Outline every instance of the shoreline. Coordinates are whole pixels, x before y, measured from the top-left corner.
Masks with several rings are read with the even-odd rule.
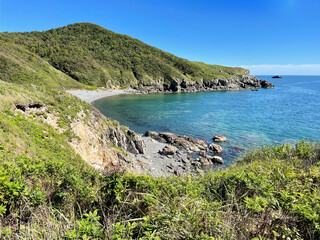
[[[121,95],[126,95],[141,94],[141,92],[137,90],[131,89],[126,89],[122,90],[69,90],[65,92],[67,92],[72,95],[73,95],[86,102],[91,104],[95,101],[105,98]]]
[[[215,162],[213,157],[208,154],[209,150],[209,144],[202,142],[207,146],[202,149],[191,149],[194,148],[198,148],[198,144],[202,140],[196,139],[192,142],[185,139],[181,146],[173,143],[164,141],[166,139],[157,139],[150,136],[146,136],[142,133],[136,133],[143,138],[142,139],[144,147],[144,153],[136,153],[128,152],[132,162],[135,166],[132,170],[136,173],[146,175],[150,175],[154,177],[163,177],[171,175],[197,174],[202,172],[210,166],[218,163],[223,164],[223,161],[221,157],[221,162]],[[105,98],[122,95],[149,94],[135,89],[125,89],[121,90],[117,89],[113,90],[68,90],[67,92],[92,105],[94,101]],[[165,154],[160,154],[168,145],[173,151],[173,153]],[[173,138],[173,137],[177,138],[181,135],[175,135],[171,133],[165,133]],[[192,156],[192,154],[199,155],[198,157]],[[202,152],[201,156],[199,156],[200,152]]]

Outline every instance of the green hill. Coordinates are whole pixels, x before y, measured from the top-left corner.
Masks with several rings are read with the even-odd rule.
[[[234,68],[189,61],[175,56],[148,45],[138,40],[125,35],[115,33],[100,26],[89,23],[77,23],[63,27],[42,32],[8,33],[0,33],[0,41],[13,43],[24,47],[30,51],[36,54],[49,63],[54,67],[79,82],[94,86],[108,86],[115,85],[123,87],[145,85],[155,82],[161,81],[170,83],[172,79],[178,79],[188,81],[223,79],[239,75],[248,75],[248,71],[241,68]]]
[[[70,77],[58,70],[53,67],[47,62],[41,58],[37,55],[29,51],[25,48],[21,46],[11,43],[0,41],[0,79],[4,81],[22,84],[31,84],[42,85],[48,87],[84,87],[84,85],[76,81]]]

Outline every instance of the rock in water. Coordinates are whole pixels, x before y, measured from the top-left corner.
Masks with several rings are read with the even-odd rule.
[[[262,82],[260,83],[262,88],[273,88],[274,86],[274,85],[270,83],[266,80],[262,80],[264,81],[260,81]]]
[[[204,156],[200,156],[199,158],[199,162],[203,165],[222,164],[224,163],[224,162],[222,157],[218,156],[212,156],[206,155]]]
[[[184,149],[190,152],[199,152],[200,150],[204,150],[207,148],[207,144],[202,140],[193,138],[193,137],[182,135],[176,135],[172,133],[165,132],[157,133],[159,132],[150,131],[145,132],[145,136],[149,137],[155,140],[160,142],[165,143],[176,146],[180,149]]]
[[[214,163],[223,164],[224,162],[222,157],[218,156],[213,156],[211,159],[212,163]]]
[[[216,134],[213,138],[213,141],[216,142],[226,142],[227,140],[227,138],[226,137],[221,135],[222,136],[218,136]]]
[[[215,153],[222,153],[223,151],[222,147],[216,144],[212,143],[209,145],[209,150],[210,150]]]
[[[283,78],[283,77],[279,75],[276,75],[271,78]]]

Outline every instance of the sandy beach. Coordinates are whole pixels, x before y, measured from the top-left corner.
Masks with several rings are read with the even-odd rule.
[[[136,94],[140,93],[139,91],[132,89],[125,89],[123,90],[72,90],[66,91],[69,93],[77,97],[86,102],[91,103],[97,100],[104,98],[120,95],[132,94]]]

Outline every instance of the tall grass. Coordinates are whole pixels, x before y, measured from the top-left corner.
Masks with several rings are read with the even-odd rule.
[[[319,164],[320,148],[319,143],[302,141],[293,146],[288,145],[263,147],[249,153],[228,169],[214,171],[198,176],[193,176],[158,178],[128,174],[122,175],[121,171],[115,170],[105,174],[93,171],[87,172],[76,166],[71,170],[55,172],[55,177],[48,177],[51,168],[43,161],[33,171],[42,168],[41,174],[24,170],[31,159],[2,150],[1,165],[12,164],[10,168],[1,167],[0,176],[5,175],[15,183],[17,177],[22,179],[23,189],[16,190],[17,186],[8,184],[0,177],[0,187],[2,194],[0,205],[7,209],[1,213],[1,237],[5,239],[23,238],[28,239],[196,239],[320,239],[320,190],[319,186],[320,172]],[[87,180],[80,181],[81,177]]]

